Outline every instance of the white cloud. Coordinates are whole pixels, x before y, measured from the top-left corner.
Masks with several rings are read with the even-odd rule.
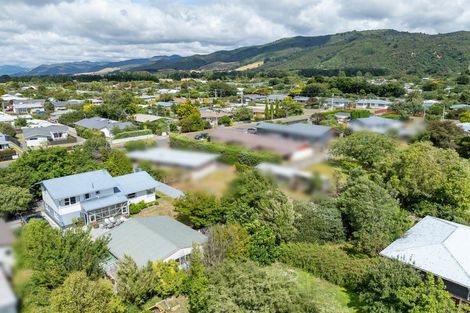
[[[36,65],[42,63],[85,60],[117,60],[167,54],[189,55],[196,53],[207,53],[220,49],[229,49],[245,45],[266,43],[283,37],[298,35],[321,35],[357,29],[388,28],[410,31],[421,31],[432,33],[470,29],[470,0],[439,1],[435,0],[240,0],[179,0],[173,1],[149,0],[0,0],[0,45],[2,49],[1,64],[19,64]]]

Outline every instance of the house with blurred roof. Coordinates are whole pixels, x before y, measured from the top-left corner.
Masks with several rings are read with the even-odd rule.
[[[307,142],[311,144],[311,145],[322,146],[328,143],[332,137],[333,133],[332,128],[327,126],[317,125],[302,123],[298,123],[287,125],[282,124],[266,123],[259,123],[256,127],[256,135],[275,136],[296,141]]]
[[[195,151],[190,151],[166,148],[153,148],[149,150],[128,152],[128,157],[137,163],[141,161],[147,161],[159,167],[169,169],[179,173],[181,177],[193,180],[196,180],[204,177],[213,172],[217,169],[217,160],[220,155],[210,153]]]
[[[173,188],[155,180],[148,173],[143,171],[116,177],[112,177],[106,169],[88,172],[51,179],[40,182],[44,211],[54,224],[61,228],[66,228],[72,225],[75,221],[82,220],[85,224],[100,223],[106,218],[124,216],[129,215],[129,204],[143,201],[147,203],[155,201],[155,192],[170,193],[169,196],[174,196],[177,192]]]
[[[123,130],[129,128],[133,126],[133,124],[129,122],[121,122],[99,117],[94,117],[90,118],[86,118],[79,121],[74,124],[79,127],[100,131],[104,134],[106,138],[113,138],[113,132],[112,134],[113,129],[118,129]]]
[[[442,278],[448,290],[454,298],[470,303],[470,227],[468,226],[433,217],[427,216],[406,232],[403,237],[396,240],[379,253],[385,257],[397,260],[413,267],[420,271],[430,273]]]
[[[372,117],[352,119],[349,123],[349,127],[354,131],[369,131],[384,134],[392,130],[400,130],[404,125],[404,123],[398,120],[380,117],[374,116],[370,116]]]

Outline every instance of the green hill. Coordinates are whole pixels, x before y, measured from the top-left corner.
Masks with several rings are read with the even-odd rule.
[[[201,69],[222,70],[232,69],[255,62],[263,61],[262,69],[298,70],[303,69],[340,69],[357,68],[366,70],[371,69],[383,69],[390,73],[436,73],[459,72],[468,68],[470,63],[470,32],[458,32],[445,34],[431,35],[419,33],[410,33],[391,30],[376,30],[372,31],[355,31],[331,35],[312,37],[297,37],[282,39],[265,45],[246,47],[228,51],[220,51],[205,55],[196,55],[173,60],[166,60],[144,65],[135,70],[157,71],[162,69],[193,70]]]

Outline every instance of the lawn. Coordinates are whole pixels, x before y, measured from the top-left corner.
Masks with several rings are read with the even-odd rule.
[[[300,284],[310,291],[313,298],[319,309],[319,313],[329,313],[333,312],[338,313],[355,313],[358,311],[353,307],[356,301],[356,297],[343,288],[316,277],[310,274],[300,270],[295,270],[299,277]]]
[[[217,170],[201,179],[193,181],[188,181],[176,183],[175,182],[174,187],[185,192],[204,191],[208,192],[217,196],[221,196],[226,189],[229,184],[235,177],[235,168],[232,166],[220,166]]]

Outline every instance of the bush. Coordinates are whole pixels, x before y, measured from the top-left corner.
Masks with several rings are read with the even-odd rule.
[[[377,259],[369,258],[362,258],[351,256],[340,246],[336,245],[324,245],[301,243],[288,243],[280,246],[279,251],[279,261],[291,266],[297,267],[340,286],[352,289],[356,289],[358,285],[362,283],[370,267],[375,263]]]
[[[120,139],[134,137],[147,135],[151,135],[152,133],[152,131],[147,129],[145,130],[135,130],[118,133],[118,134],[114,136],[114,139]]]
[[[95,130],[82,127],[76,127],[77,135],[81,137],[86,139],[90,139],[94,137],[104,137],[104,133],[98,130]]]
[[[182,135],[172,134],[170,137],[170,147],[178,149],[202,151],[212,153],[222,154],[219,159],[222,163],[230,164],[234,164],[238,163],[247,165],[254,166],[262,162],[280,163],[282,158],[278,155],[270,152],[253,151],[243,147],[211,142],[199,141],[194,140]]]
[[[137,214],[141,212],[144,209],[153,205],[155,205],[159,203],[156,201],[147,203],[143,201],[141,201],[137,203],[131,203],[129,206],[129,211],[131,215]]]
[[[129,152],[139,150],[144,150],[151,147],[155,147],[156,146],[156,142],[152,140],[138,140],[134,141],[127,142],[124,144],[124,148]]]

